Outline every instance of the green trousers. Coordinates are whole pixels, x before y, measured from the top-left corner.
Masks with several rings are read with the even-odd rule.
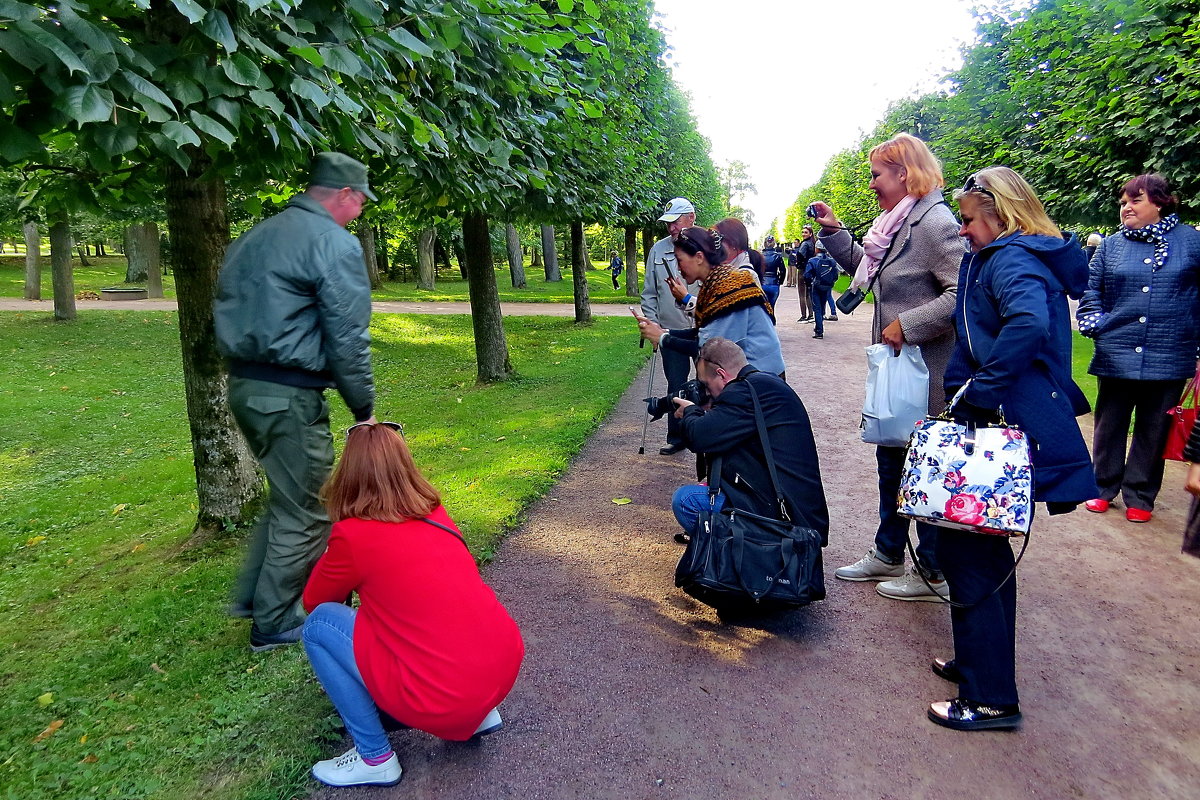
[[[331,522],[319,498],[319,491],[332,470],[334,454],[328,407],[323,391],[230,376],[228,394],[229,406],[250,448],[266,473],[268,485],[268,506],[254,532],[233,598],[234,608],[252,616],[258,630],[264,634],[280,633],[301,625],[306,616],[300,599],[310,572],[327,545]]]

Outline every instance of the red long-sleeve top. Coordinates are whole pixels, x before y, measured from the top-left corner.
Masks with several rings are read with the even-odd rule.
[[[450,533],[418,520],[396,523],[346,518],[333,526],[328,546],[309,579],[302,598],[309,612],[322,602],[343,602],[352,590],[360,595],[353,639],[355,660],[370,694],[378,706],[405,724],[449,740],[469,739],[488,712],[499,704],[514,685],[525,650],[517,625],[481,577],[473,558],[462,542]],[[428,517],[453,528],[454,524],[441,506]]]

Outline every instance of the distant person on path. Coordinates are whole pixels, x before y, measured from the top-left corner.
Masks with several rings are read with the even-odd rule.
[[[1098,232],[1094,232],[1088,235],[1084,251],[1089,263],[1094,255],[1099,246],[1103,241],[1103,236]]]
[[[791,246],[786,248],[786,255],[788,268],[786,286],[793,289],[797,283],[798,274],[802,272],[804,264],[800,260],[799,254],[800,242],[797,240],[792,242]]]
[[[782,279],[786,278],[787,269],[783,257],[778,251],[773,237],[768,236],[764,244],[764,248],[762,252],[763,260],[763,271],[762,284],[764,292],[773,309],[778,301]]]
[[[1104,513],[1120,493],[1128,521],[1138,523],[1150,521],[1164,473],[1163,452],[1169,432],[1168,410],[1177,404],[1185,383],[1197,371],[1200,354],[1200,232],[1180,223],[1176,211],[1178,201],[1161,175],[1144,174],[1127,181],[1120,193],[1121,230],[1104,239],[1091,260],[1089,286],[1076,312],[1080,333],[1095,340],[1095,350],[1088,371],[1099,379],[1092,452],[1100,493],[1086,504],[1089,511]],[[1125,452],[1131,418],[1133,422],[1132,440]]]
[[[618,279],[624,270],[624,265],[622,260],[618,254],[614,250],[610,263],[610,269],[614,291],[620,288]]]
[[[1196,424],[1193,428],[1185,448],[1184,457],[1191,462],[1185,482],[1185,488],[1193,497],[1185,529],[1182,552],[1194,556],[1200,557],[1200,424]]]
[[[771,449],[789,516],[795,522],[818,531],[824,543],[828,535],[828,512],[811,425],[805,407],[793,389],[777,376],[753,369],[741,348],[725,338],[713,337],[700,349],[697,373],[712,398],[711,409],[700,408],[687,400],[674,398],[690,450],[704,455],[710,468],[715,456],[721,456],[721,493],[716,496],[716,509],[731,507],[779,520],[779,510],[770,489],[772,484],[758,431],[748,383],[752,382],[759,395],[765,422],[770,432]],[[709,506],[707,484],[682,486],[672,498],[672,510],[686,535],[693,536],[700,508]],[[768,487],[756,491],[750,487]]]
[[[945,406],[942,377],[956,340],[953,325],[958,269],[963,253],[958,224],[941,194],[944,183],[941,166],[924,142],[908,134],[900,134],[870,151],[871,188],[884,212],[874,220],[861,246],[857,245],[826,203],[814,202],[821,241],[846,272],[854,276],[850,287],[867,286],[874,277],[872,343],[885,342],[898,350],[905,342],[919,345],[930,376],[929,414],[937,415]],[[946,591],[934,547],[939,534],[934,526],[918,522],[917,569],[933,587],[904,567],[909,521],[898,514],[897,496],[904,466],[906,448],[879,445],[876,449],[879,483],[879,524],[874,545],[859,562],[837,569],[834,576],[847,581],[882,581],[876,591],[890,599],[940,602]]]
[[[298,642],[305,614],[300,602],[303,587],[329,536],[330,522],[318,494],[332,467],[334,455],[325,390],[336,387],[357,421],[373,420],[374,389],[368,328],[371,310],[370,290],[361,245],[344,227],[359,216],[367,199],[374,200],[363,164],[341,153],[321,153],[314,159],[307,191],[292,197],[282,212],[254,226],[229,247],[219,278],[213,314],[218,347],[229,363],[228,404],[251,450],[267,474],[269,504],[250,541],[247,558],[236,585],[231,614],[252,618],[250,649],[260,651]]]
[[[831,293],[839,273],[836,261],[828,254],[824,244],[818,241],[816,248],[818,255],[807,263],[805,271],[805,279],[811,283],[813,305],[819,312],[815,316],[815,332],[813,338],[823,340],[824,318],[819,311],[822,310]]]
[[[798,255],[798,260],[801,272],[800,278],[797,282],[798,296],[801,313],[801,317],[796,321],[801,322],[815,321],[815,313],[811,301],[811,287],[804,276],[805,266],[816,254],[816,239],[811,225],[805,225],[802,230],[802,240],[799,246]]]
[[[334,529],[304,591],[304,607],[311,612],[303,627],[304,646],[315,673],[344,722],[355,747],[339,757],[319,762],[311,769],[314,777],[330,786],[391,785],[400,780],[403,771],[385,733],[379,709],[403,725],[457,742],[497,731],[503,725],[497,707],[513,688],[525,651],[517,625],[481,577],[473,557],[432,486],[417,469],[398,424],[366,422],[350,427],[341,460],[324,491]],[[356,611],[344,602],[353,591],[361,602]]]
[[[680,197],[671,200],[658,220],[667,224],[668,235],[655,243],[649,251],[640,303],[642,313],[649,321],[666,329],[682,329],[692,327],[692,321],[676,302],[669,280],[680,276],[674,253],[674,241],[680,231],[693,225],[695,220],[695,208],[687,199]],[[666,378],[668,395],[677,391],[688,379],[692,364],[691,358],[684,351],[659,349]],[[668,415],[667,442],[659,451],[661,455],[674,455],[684,449],[678,420]],[[699,285],[693,283],[686,286],[687,292],[694,292]]]
[[[675,255],[681,274],[686,281],[701,283],[695,306],[696,327],[667,330],[645,317],[637,319],[642,337],[650,340],[664,352],[675,351],[690,357],[698,357],[700,349],[710,338],[721,337],[733,341],[744,350],[750,365],[759,370],[782,376],[785,368],[771,308],[762,290],[754,281],[750,270],[724,263],[723,236],[718,230],[691,226],[681,232],[675,244]]]
[[[1005,167],[991,167],[972,175],[954,197],[960,203],[961,233],[972,251],[963,258],[958,280],[957,345],[944,377],[946,398],[967,386],[953,413],[959,423],[996,424],[1002,418],[1026,431],[1037,446],[1033,448],[1033,500],[1046,503],[1050,515],[1069,512],[1094,493],[1095,481],[1086,444],[1075,418],[1089,409],[1085,396],[1072,379],[1072,335],[1068,297],[1079,298],[1087,287],[1087,262],[1075,236],[1064,236],[1048,217],[1032,189],[1017,173]],[[927,714],[934,723],[962,731],[1017,727],[1021,720],[1015,669],[1017,590],[1013,551],[1007,536],[945,529],[937,539],[937,556],[956,605],[951,610],[955,657],[933,661],[934,673],[958,684],[958,697],[931,705]]]

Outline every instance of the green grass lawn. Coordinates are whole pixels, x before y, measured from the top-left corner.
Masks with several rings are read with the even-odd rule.
[[[165,312],[83,312],[76,323],[55,324],[44,314],[0,313],[0,403],[5,423],[0,432],[0,599],[9,614],[0,638],[0,798],[283,798],[308,794],[310,764],[333,753],[340,740],[335,712],[322,695],[299,647],[255,656],[247,651],[248,622],[223,616],[226,596],[240,561],[244,532],[233,532],[200,548],[183,549],[196,513],[192,457],[183,397],[176,314]],[[587,328],[554,318],[506,318],[511,354],[520,378],[499,386],[475,386],[470,319],[464,316],[380,315],[372,327],[381,419],[402,420],[418,462],[439,488],[478,557],[485,558],[531,500],[547,490],[650,354],[635,346],[624,319],[598,319]],[[349,414],[331,392],[335,428],[349,425]]]
[[[526,267],[527,289],[512,289],[508,266],[497,266],[496,276],[501,302],[573,303],[573,285],[570,269],[563,269],[563,281],[547,283],[541,268]],[[434,290],[417,289],[415,281],[405,283],[386,281],[372,296],[377,300],[447,302],[469,301],[467,283],[457,271],[438,279]],[[87,291],[98,292],[103,288],[146,284],[124,284],[126,262],[123,256],[108,256],[101,258],[89,258],[92,267],[75,266],[75,292]],[[606,263],[593,262],[594,269],[587,271],[590,301],[594,303],[636,303],[636,298],[627,298],[624,288],[624,274],[620,275],[621,288],[614,291]],[[24,284],[24,256],[7,255],[0,258],[0,297],[22,297]],[[44,257],[42,275],[42,299],[53,299],[52,286],[48,258]],[[176,298],[173,274],[163,276],[164,298]]]

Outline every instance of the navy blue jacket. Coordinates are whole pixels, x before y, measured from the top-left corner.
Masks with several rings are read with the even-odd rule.
[[[963,398],[972,406],[993,411],[1002,407],[1007,421],[1027,431],[1033,441],[1034,496],[1037,501],[1063,503],[1081,502],[1098,495],[1089,452],[1075,418],[1089,409],[1086,399],[1071,377],[1071,329],[1068,296],[1078,298],[1087,286],[1087,265],[1083,251],[1072,235],[1064,240],[1042,235],[1015,234],[998,239],[977,253],[967,253],[960,267],[955,321],[958,335],[955,350],[944,376],[948,398],[969,379],[973,379]]]
[[[839,271],[837,261],[826,253],[822,253],[808,261],[804,273],[805,280],[811,283],[814,288],[827,289],[831,288],[835,285]]]
[[[1166,234],[1170,252],[1166,264],[1156,272],[1152,270],[1153,243],[1129,240],[1119,232],[1105,238],[1090,261],[1088,286],[1076,314],[1081,320],[1098,311],[1103,315],[1093,330],[1085,333],[1096,340],[1095,352],[1088,371],[1095,376],[1141,380],[1173,380],[1193,376],[1200,353],[1200,232],[1181,222]]]
[[[816,530],[827,543],[829,520],[814,437],[805,407],[792,388],[775,375],[746,367],[740,371],[737,379],[727,384],[708,412],[695,405],[685,408],[681,427],[690,450],[708,455],[710,469],[715,457],[721,456],[721,490],[726,496],[726,506],[778,519],[779,515],[768,469],[758,433],[748,382],[752,382],[759,396],[782,491],[792,522]]]

